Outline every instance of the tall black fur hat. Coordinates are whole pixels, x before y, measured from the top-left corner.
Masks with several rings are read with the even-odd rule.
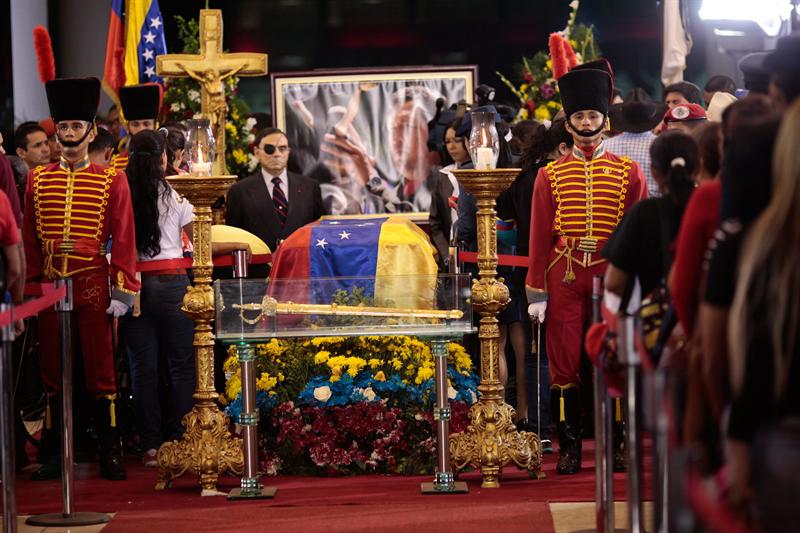
[[[101,83],[95,76],[85,78],[61,78],[48,81],[45,86],[51,117],[55,123],[66,120],[80,120],[88,122],[94,121],[99,103]]]
[[[560,77],[558,83],[562,103],[567,117],[580,110],[595,110],[607,116],[613,93],[613,73],[607,60],[601,59],[579,65]]]

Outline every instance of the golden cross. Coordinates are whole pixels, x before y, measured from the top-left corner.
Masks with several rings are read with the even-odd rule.
[[[267,74],[267,55],[258,53],[223,53],[222,48],[223,26],[222,12],[218,9],[201,9],[200,14],[200,22],[199,35],[200,51],[199,55],[189,54],[167,54],[157,56],[156,66],[158,75],[164,77],[189,77],[199,82],[201,87],[201,114],[209,119],[216,143],[216,155],[213,170],[214,175],[226,175],[225,160],[225,119],[228,107],[225,95],[224,81],[231,76],[261,76]]]

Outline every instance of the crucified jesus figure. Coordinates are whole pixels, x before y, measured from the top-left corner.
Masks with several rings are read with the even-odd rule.
[[[234,76],[246,66],[242,64],[224,72],[220,69],[209,67],[201,69],[192,69],[181,63],[175,65],[184,71],[187,75],[201,84],[201,113],[209,119],[216,145],[216,159],[224,164],[225,150],[225,122],[228,108],[223,81]]]

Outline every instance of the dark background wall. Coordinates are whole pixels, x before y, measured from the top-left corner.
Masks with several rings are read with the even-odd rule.
[[[512,78],[521,57],[545,48],[549,33],[564,28],[569,11],[568,0],[210,0],[210,7],[224,9],[224,43],[227,50],[268,52],[270,72],[325,68],[374,66],[478,64],[481,82],[497,87],[499,100],[512,100],[512,94],[503,87],[495,73],[499,71]],[[55,50],[59,76],[94,75],[101,78],[110,0],[97,0],[0,0],[0,79],[3,110],[0,119],[3,133],[8,137],[12,123],[39,117],[13,117],[11,79],[13,56],[10,52],[8,36],[12,31],[29,40],[31,28],[12,28],[8,9],[24,9],[44,1]],[[656,98],[660,96],[661,31],[660,8],[658,0],[582,0],[578,20],[595,26],[597,40],[615,70],[617,84],[624,92],[635,86],[645,87]],[[696,19],[700,0],[689,0],[691,30],[695,43],[684,78],[702,85],[712,73],[735,74],[735,61],[718,53],[711,42],[709,26]],[[169,52],[180,52],[174,16],[196,17],[206,0],[160,0]],[[268,78],[243,78],[240,91],[255,112],[270,110]],[[36,77],[26,84],[26,91],[43,91]],[[103,113],[110,103],[105,97],[100,106]]]

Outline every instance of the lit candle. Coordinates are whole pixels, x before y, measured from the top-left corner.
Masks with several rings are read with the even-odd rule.
[[[495,165],[494,156],[492,148],[488,147],[478,147],[476,152],[477,160],[475,164],[475,168],[479,170],[485,170],[494,169]]]
[[[211,162],[205,162],[203,159],[202,154],[198,154],[198,161],[194,162],[192,166],[193,172],[195,175],[202,176],[210,176],[211,172],[212,164]]]

